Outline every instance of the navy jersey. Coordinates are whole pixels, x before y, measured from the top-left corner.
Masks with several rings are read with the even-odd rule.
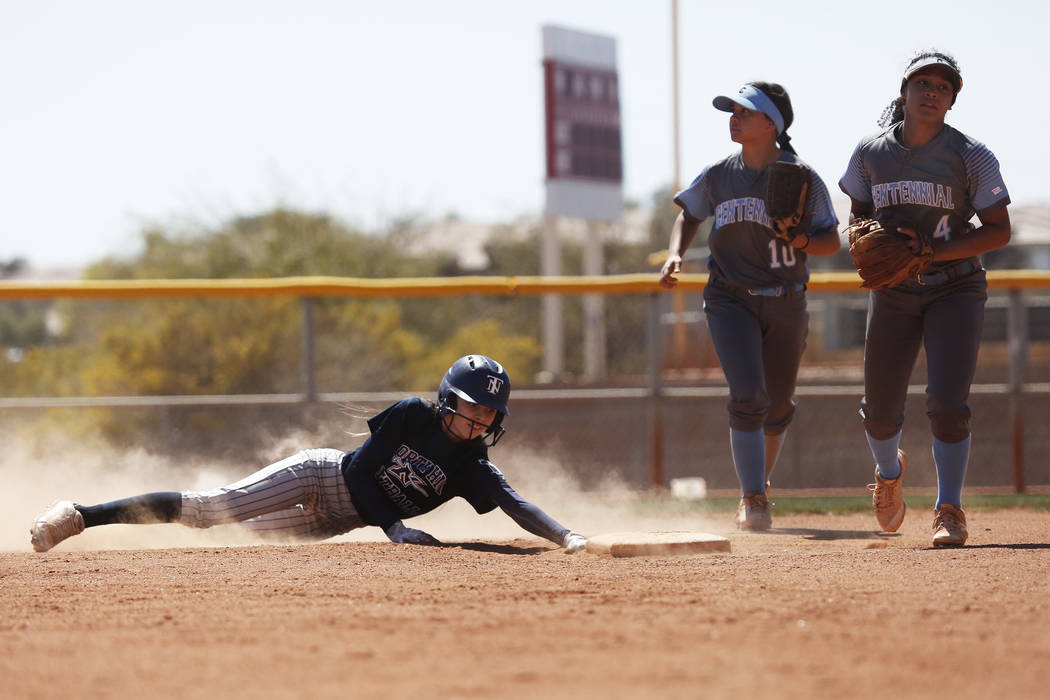
[[[396,521],[430,512],[455,497],[463,497],[480,514],[487,513],[498,506],[529,532],[559,543],[568,531],[537,508],[520,497],[507,483],[500,470],[488,460],[487,447],[481,437],[468,442],[452,440],[443,429],[433,404],[418,398],[409,398],[396,403],[369,419],[370,436],[361,447],[344,455],[342,462],[343,474],[354,505],[364,522],[386,529]]]
[[[905,226],[931,234],[936,239],[950,240],[967,236],[973,229],[969,221],[976,212],[998,209],[1009,204],[1010,198],[1000,173],[998,161],[986,146],[946,124],[934,139],[918,148],[912,149],[901,144],[900,134],[903,123],[899,122],[872,136],[864,138],[856,148],[838,185],[852,199],[873,205],[875,217],[885,225]],[[939,261],[929,269],[952,266],[953,261]]]
[[[771,220],[765,210],[764,198],[768,168],[758,172],[748,167],[739,152],[704,169],[692,183],[673,198],[690,220],[701,221],[714,216],[708,243],[711,254],[707,263],[711,274],[724,280],[748,288],[766,288],[807,282],[809,275],[806,252],[796,249],[776,237]],[[807,212],[812,214],[811,231],[820,232],[838,225],[826,186],[812,168],[813,176],[807,200]],[[780,161],[803,163],[795,154],[786,151],[780,156]]]

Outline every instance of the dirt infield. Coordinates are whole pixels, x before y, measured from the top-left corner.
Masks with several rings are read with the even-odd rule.
[[[931,550],[925,513],[910,513],[900,536],[877,536],[868,515],[779,517],[771,534],[729,534],[733,552],[668,558],[618,558],[565,554],[540,541],[470,542],[438,549],[362,541],[338,541],[312,545],[200,546],[145,550],[72,550],[73,540],[46,554],[0,551],[0,670],[5,698],[551,697],[674,698],[713,697],[1044,697],[1050,684],[1050,515],[1011,510],[971,515],[971,546],[960,550]]]

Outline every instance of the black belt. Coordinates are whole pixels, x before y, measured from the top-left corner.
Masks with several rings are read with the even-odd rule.
[[[798,283],[791,285],[763,288],[749,288],[726,281],[716,277],[712,277],[708,280],[715,285],[740,294],[745,294],[751,296],[775,297],[788,296],[805,291],[806,287],[806,283]]]
[[[964,260],[951,266],[935,272],[923,274],[923,273],[918,274],[915,279],[920,285],[927,286],[936,286],[969,275],[982,269],[980,264],[972,260]]]

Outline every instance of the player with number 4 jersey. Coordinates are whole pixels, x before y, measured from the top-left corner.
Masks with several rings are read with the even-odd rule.
[[[871,291],[864,356],[865,390],[861,411],[869,445],[876,462],[873,507],[881,529],[893,532],[901,526],[906,510],[901,488],[907,458],[900,446],[908,384],[921,344],[925,345],[927,364],[927,413],[930,419],[938,484],[933,526],[934,546],[961,546],[967,539],[966,519],[961,507],[961,493],[970,450],[968,395],[975,371],[987,291],[986,277],[978,255],[1005,246],[1010,239],[1009,198],[996,158],[987,147],[943,122],[963,86],[959,67],[953,56],[927,50],[912,58],[902,77],[900,95],[888,107],[879,123],[883,130],[860,141],[839,184],[851,200],[851,223],[874,218],[887,230],[896,231],[932,250],[923,254],[922,264],[909,269],[904,282]],[[982,225],[975,227],[969,223],[975,212]]]
[[[730,137],[742,150],[708,167],[673,199],[682,209],[672,229],[667,260],[661,271],[660,284],[674,288],[684,255],[705,219],[713,220],[709,238],[709,280],[704,290],[704,308],[711,337],[730,388],[728,405],[732,454],[742,493],[736,521],[741,530],[765,530],[771,526],[770,506],[766,492],[767,482],[795,408],[793,394],[809,326],[804,290],[809,277],[808,255],[831,255],[839,250],[837,222],[825,184],[811,168],[784,168],[773,164],[802,164],[785,132],[794,119],[790,97],[781,85],[757,82],[744,85],[736,95],[715,97],[713,107],[732,114],[729,120]],[[771,203],[779,189],[770,180],[783,169],[807,172],[805,187],[784,189],[801,193],[797,215],[787,219],[771,218],[770,213],[782,208]]]

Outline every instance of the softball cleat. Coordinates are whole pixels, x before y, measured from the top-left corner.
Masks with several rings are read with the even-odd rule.
[[[965,514],[961,508],[950,504],[942,504],[939,509],[935,510],[935,517],[933,523],[933,538],[932,542],[935,547],[956,547],[964,545],[968,537]]]
[[[38,552],[46,552],[65,539],[81,533],[85,528],[85,524],[82,514],[76,509],[71,501],[61,501],[51,505],[36,520],[30,530],[32,547]]]
[[[762,531],[770,529],[771,521],[770,503],[765,493],[751,492],[741,498],[736,516],[736,524],[738,528],[743,530]]]
[[[879,475],[877,465],[875,472],[875,483],[868,485],[868,489],[873,492],[873,509],[878,522],[883,531],[890,532],[896,532],[900,527],[906,514],[906,506],[902,492],[902,485],[904,473],[906,466],[906,456],[903,450],[898,450],[898,459],[901,469],[900,475],[895,479],[886,479]]]

